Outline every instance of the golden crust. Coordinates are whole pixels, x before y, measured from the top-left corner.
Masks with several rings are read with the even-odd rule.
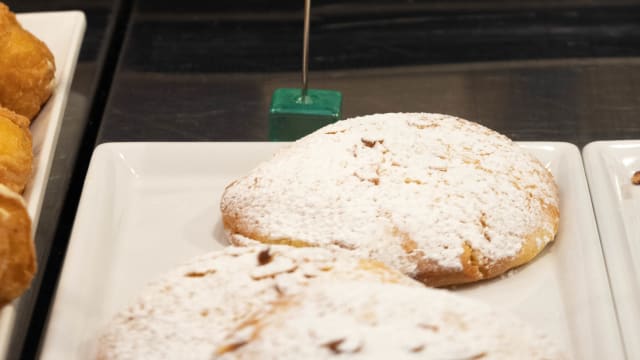
[[[0,306],[4,306],[23,293],[28,287],[36,271],[36,263],[34,245],[31,236],[31,222],[24,204],[19,195],[13,193],[7,188],[0,184]]]
[[[515,257],[501,259],[491,262],[483,259],[483,255],[467,244],[464,247],[464,251],[460,258],[463,268],[461,271],[445,271],[439,266],[422,261],[418,261],[418,270],[415,278],[429,286],[439,287],[469,283],[494,278],[504,273],[509,270],[525,264],[537,256],[544,248],[538,246],[538,241],[543,241],[543,243],[552,242],[557,232],[559,220],[559,212],[557,207],[549,206],[546,212],[547,220],[553,227],[553,231],[550,232],[542,227],[537,229],[525,237],[521,249]]]
[[[0,3],[0,55],[0,104],[30,119],[34,118],[51,95],[53,88],[53,83],[55,72],[55,64],[53,55],[44,43],[27,31],[23,29],[6,5]]]
[[[24,128],[28,128],[30,126],[30,122],[29,119],[10,110],[1,106],[0,107],[0,117],[3,117],[8,119],[15,123],[17,125]]]
[[[541,240],[545,243],[553,241],[558,228],[559,218],[559,210],[553,206],[548,206],[545,213],[549,224],[553,224],[553,231],[549,232],[542,227],[526,236],[521,249],[516,256],[491,262],[484,259],[483,255],[467,244],[464,247],[464,252],[460,257],[463,268],[459,270],[443,268],[434,262],[425,260],[418,256],[413,257],[417,265],[414,278],[428,286],[440,287],[463,284],[494,278],[513,268],[526,264],[538,255],[544,248],[537,245]],[[223,216],[223,222],[226,229],[230,230],[232,234],[237,234],[258,242],[275,245],[287,245],[297,247],[312,247],[312,245],[300,240],[292,239],[271,239],[267,236],[254,233],[243,233],[232,217]],[[247,246],[231,235],[230,240],[236,246]],[[402,239],[403,243],[411,243],[411,240]]]
[[[33,158],[31,134],[28,127],[25,126],[28,121],[25,117],[16,114],[0,107],[0,183],[6,186],[16,192],[21,193],[24,189],[31,176]]]
[[[23,29],[6,5],[0,2],[0,72],[0,306],[4,306],[24,292],[29,285],[36,271],[35,249],[31,235],[31,221],[22,199],[19,194],[23,191],[31,176],[33,161],[32,139],[29,127],[31,119],[39,112],[41,107],[51,95],[55,66],[53,56],[45,44]]]

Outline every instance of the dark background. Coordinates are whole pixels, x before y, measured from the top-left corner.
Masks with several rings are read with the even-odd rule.
[[[480,122],[517,140],[566,141],[582,146],[593,140],[640,138],[640,1],[571,0],[559,1],[487,1],[313,0],[310,59],[310,87],[340,90],[344,96],[343,114],[347,117],[378,112],[401,111],[444,112]],[[176,141],[267,140],[267,112],[272,92],[277,88],[299,86],[303,1],[264,1],[42,0],[12,0],[7,3],[16,12],[79,9],[86,13],[88,25],[56,153],[36,239],[40,268],[36,282],[20,302],[19,325],[12,340],[11,358],[35,358],[63,259],[92,148],[102,142],[163,140]]]

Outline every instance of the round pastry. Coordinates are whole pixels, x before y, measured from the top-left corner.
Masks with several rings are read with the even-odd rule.
[[[29,285],[36,270],[36,263],[34,245],[31,236],[31,222],[22,197],[5,186],[0,184],[0,307],[7,304],[24,292]]]
[[[0,3],[0,55],[0,104],[30,119],[34,117],[52,93],[54,86],[55,65],[53,55],[44,43],[23,28],[18,22],[15,16],[6,5]]]
[[[224,226],[231,242],[239,246],[254,242],[349,249],[359,257],[377,259],[431,286],[458,284],[491,278],[531,260],[554,239],[559,221],[558,192],[551,174],[537,159],[506,137],[478,124],[447,115],[418,113],[395,113],[359,117],[331,124],[299,140],[227,187],[222,197],[221,208]]]
[[[340,279],[358,280],[366,283],[387,282],[423,287],[418,283],[377,261],[356,259],[348,252],[314,248],[296,248],[284,246],[257,246],[253,247],[229,247],[224,250],[203,255],[176,269],[147,287],[133,305],[118,314],[111,322],[98,343],[97,358],[105,359],[209,359],[222,344],[229,331],[247,316],[257,315],[267,312],[280,297],[295,294],[311,283]]]
[[[0,184],[5,185],[15,192],[21,193],[29,180],[31,175],[33,158],[32,147],[31,134],[28,127],[28,119],[11,111],[4,108],[0,107]]]
[[[360,282],[336,281],[315,284],[296,295],[282,296],[267,315],[251,316],[238,324],[212,358],[228,360],[235,359],[393,359],[566,359],[565,355],[550,339],[514,317],[491,309],[487,306],[442,290],[411,287],[393,284],[368,284]]]

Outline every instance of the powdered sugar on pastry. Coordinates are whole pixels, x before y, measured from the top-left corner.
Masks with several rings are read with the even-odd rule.
[[[469,359],[562,359],[567,358],[550,339],[512,316],[495,311],[485,305],[439,290],[388,284],[368,284],[360,282],[335,281],[316,284],[295,295],[282,296],[276,306],[266,315],[241,324],[231,333],[217,353],[221,359],[292,359]]]
[[[360,256],[381,260],[432,285],[442,285],[465,282],[492,277],[531,259],[555,237],[558,221],[558,193],[551,175],[536,159],[506,137],[475,123],[446,115],[414,113],[372,115],[341,121],[323,128],[295,143],[229,186],[223,195],[221,206],[225,226],[231,235],[237,235],[267,243],[346,248]]]
[[[279,297],[295,295],[312,283],[338,279],[348,279],[369,282],[390,282],[422,287],[420,284],[378,262],[353,258],[350,253],[314,248],[299,249],[282,246],[258,246],[247,248],[229,247],[222,251],[203,255],[178,268],[147,287],[138,299],[114,318],[99,341],[98,359],[209,359],[224,342],[239,342],[247,332],[233,332],[241,321],[267,313]],[[234,338],[229,338],[232,331]]]

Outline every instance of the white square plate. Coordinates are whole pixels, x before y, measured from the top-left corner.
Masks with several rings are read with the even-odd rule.
[[[56,65],[55,81],[56,85],[51,97],[36,117],[32,121],[31,128],[34,160],[32,177],[23,194],[32,223],[32,234],[36,233],[42,203],[47,185],[55,148],[69,93],[86,25],[84,14],[78,11],[66,11],[64,12],[50,12],[17,14],[17,18],[24,28],[44,42],[53,53]],[[0,313],[0,359],[6,354],[14,324],[15,314],[15,305],[8,305]]]
[[[220,196],[228,183],[245,174],[260,162],[268,159],[283,143],[114,143],[100,145],[94,153],[84,187],[68,250],[45,336],[42,359],[89,359],[94,349],[94,342],[106,322],[121,308],[127,305],[145,284],[178,264],[196,255],[225,246],[219,209]],[[577,359],[620,359],[624,356],[580,154],[575,146],[564,143],[522,143],[524,147],[540,158],[554,174],[561,193],[561,222],[557,241],[531,263],[502,278],[456,289],[460,293],[512,310],[527,321],[551,334]]]
[[[640,140],[625,140],[621,141],[605,141],[589,143],[583,150],[584,162],[590,188],[616,307],[627,352],[629,359],[640,359],[640,185],[633,185],[630,180],[634,172],[640,170]]]

